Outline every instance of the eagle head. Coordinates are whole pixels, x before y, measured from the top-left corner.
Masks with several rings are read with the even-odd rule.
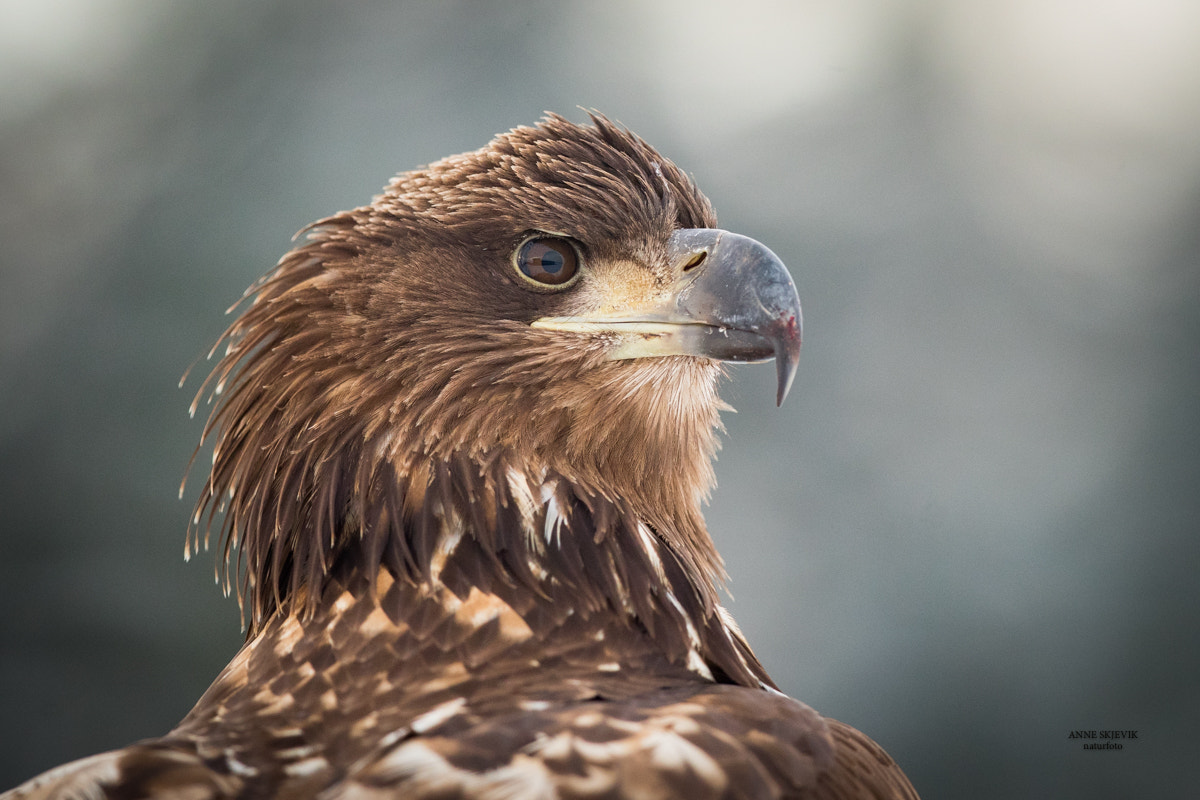
[[[448,506],[470,505],[476,538],[500,537],[498,511],[556,491],[550,479],[559,475],[580,497],[606,498],[645,522],[702,584],[721,579],[721,565],[698,511],[711,486],[721,361],[777,360],[779,402],[789,387],[801,343],[801,311],[793,283],[779,259],[754,240],[718,229],[712,206],[686,175],[639,138],[596,114],[586,127],[552,114],[537,126],[515,128],[480,149],[400,175],[369,205],[341,213],[305,228],[303,241],[246,294],[249,304],[224,335],[225,353],[200,393],[217,400],[203,437],[215,439],[212,471],[200,494],[189,548],[223,506],[226,573],[234,550],[244,562],[243,593],[253,609],[252,628],[277,606],[312,594],[334,562],[350,550],[400,571],[428,569],[438,545],[421,541],[421,518],[448,516]],[[505,550],[503,541],[484,540],[484,550]]]

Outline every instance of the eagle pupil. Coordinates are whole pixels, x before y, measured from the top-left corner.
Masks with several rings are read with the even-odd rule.
[[[533,259],[536,266],[540,267],[544,271],[553,274],[559,273],[564,268],[564,260],[561,254],[556,251],[549,250],[542,254],[540,258],[536,257]]]
[[[550,286],[559,286],[571,280],[578,268],[578,257],[576,249],[570,241],[560,238],[547,237],[531,239],[522,244],[516,255],[516,265],[524,276],[537,283]]]

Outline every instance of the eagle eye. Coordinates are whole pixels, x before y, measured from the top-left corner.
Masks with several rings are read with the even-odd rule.
[[[581,259],[576,245],[569,239],[554,236],[538,235],[524,241],[514,253],[514,263],[519,273],[528,281],[542,288],[562,289],[572,282],[578,273]]]

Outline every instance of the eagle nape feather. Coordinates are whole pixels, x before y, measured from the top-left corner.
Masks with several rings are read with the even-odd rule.
[[[398,176],[370,204],[320,220],[247,295],[245,306],[217,344],[224,351],[199,394],[213,404],[201,438],[214,447],[189,534],[189,552],[214,533],[246,618],[247,642],[186,717],[168,734],[51,770],[0,798],[579,798],[916,798],[897,765],[868,737],[780,693],[718,598],[724,571],[700,510],[712,487],[722,362],[776,359],[780,403],[792,382],[801,345],[801,309],[791,277],[777,256],[753,239],[718,229],[712,206],[687,175],[626,129],[595,113],[584,126],[555,115],[498,136],[485,147]]]

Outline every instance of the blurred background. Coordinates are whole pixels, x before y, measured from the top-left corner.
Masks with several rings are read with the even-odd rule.
[[[731,572],[732,611],[784,690],[877,738],[927,797],[1183,797],[1194,791],[1200,712],[1200,10],[1194,0],[891,0],[437,3],[190,0],[5,0],[0,6],[0,789],[64,761],[167,732],[240,646],[238,608],[213,585],[213,553],[183,563],[183,538],[194,492],[176,493],[202,424],[185,413],[205,365],[179,390],[178,379],[229,322],[221,313],[288,248],[292,233],[311,220],[367,202],[396,172],[485,144],[492,135],[555,110],[581,122],[590,106],[629,126],[694,175],[729,228],[765,241],[791,267],[805,308],[805,348],[790,399],[775,410],[772,366],[736,367],[724,394],[733,404],[708,519]],[[1122,752],[1085,752],[1070,730],[1137,729]]]

